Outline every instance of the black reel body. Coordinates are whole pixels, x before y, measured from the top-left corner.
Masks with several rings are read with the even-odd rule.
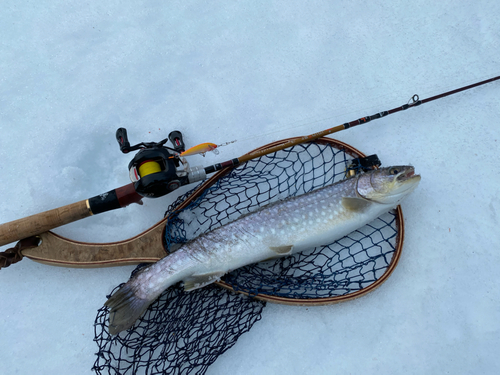
[[[189,167],[186,161],[179,158],[179,154],[185,148],[181,132],[175,130],[169,134],[169,137],[157,143],[153,142],[147,143],[140,143],[134,146],[130,146],[125,128],[119,128],[116,133],[116,138],[120,146],[120,150],[124,153],[128,153],[131,151],[140,150],[128,165],[130,178],[134,185],[136,192],[144,197],[155,198],[163,196],[169,193],[183,185],[205,178],[204,174],[199,172],[199,168],[195,168],[196,173],[192,173],[191,179],[189,176]],[[174,146],[173,150],[163,145],[170,139]]]
[[[156,198],[167,194],[183,185],[188,183],[187,176],[179,176],[177,170],[180,161],[166,149],[162,147],[149,148],[139,151],[129,164],[128,166],[131,179],[134,183],[135,190],[142,196]]]

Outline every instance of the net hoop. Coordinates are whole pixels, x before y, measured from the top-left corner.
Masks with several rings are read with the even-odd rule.
[[[374,290],[387,280],[396,267],[401,256],[404,237],[404,223],[402,210],[399,205],[393,212],[394,218],[394,229],[396,233],[393,247],[392,258],[382,274],[377,276],[375,281],[357,290],[340,295],[325,297],[310,298],[290,297],[270,294],[263,292],[255,293],[240,287],[235,288],[226,281],[222,280],[215,283],[219,286],[245,295],[249,295],[257,299],[268,302],[290,305],[315,306],[332,304],[352,300],[361,297]],[[228,175],[235,167],[225,169],[217,173],[203,183],[189,196],[172,210],[169,212],[178,212],[186,209],[202,196],[205,191],[213,186],[222,178]],[[312,143],[329,146],[333,148],[341,151],[353,158],[365,157],[365,154],[353,147],[343,142],[329,138],[324,137],[307,143]],[[274,142],[254,150],[249,154],[288,142],[298,138],[290,138]],[[163,230],[164,245],[167,250],[168,246],[165,241],[168,223]],[[241,168],[241,166],[235,168]]]

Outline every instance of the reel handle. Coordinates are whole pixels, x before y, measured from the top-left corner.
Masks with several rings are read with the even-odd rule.
[[[127,131],[125,128],[118,128],[116,132],[116,138],[119,144],[120,148],[120,149],[123,153],[127,153],[132,150],[130,150],[130,144],[128,140]]]
[[[185,151],[185,145],[183,139],[182,133],[181,132],[176,130],[171,132],[168,137],[171,142],[172,143],[175,150],[179,153],[181,153]]]

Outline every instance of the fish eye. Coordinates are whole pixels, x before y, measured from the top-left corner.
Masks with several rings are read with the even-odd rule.
[[[388,172],[393,175],[397,175],[399,172],[399,170],[395,168],[392,169]]]

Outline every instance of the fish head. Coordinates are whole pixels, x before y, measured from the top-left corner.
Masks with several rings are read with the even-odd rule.
[[[357,192],[363,198],[384,204],[398,204],[417,187],[421,177],[415,173],[414,167],[410,166],[395,166],[377,169],[363,174],[358,177]]]

